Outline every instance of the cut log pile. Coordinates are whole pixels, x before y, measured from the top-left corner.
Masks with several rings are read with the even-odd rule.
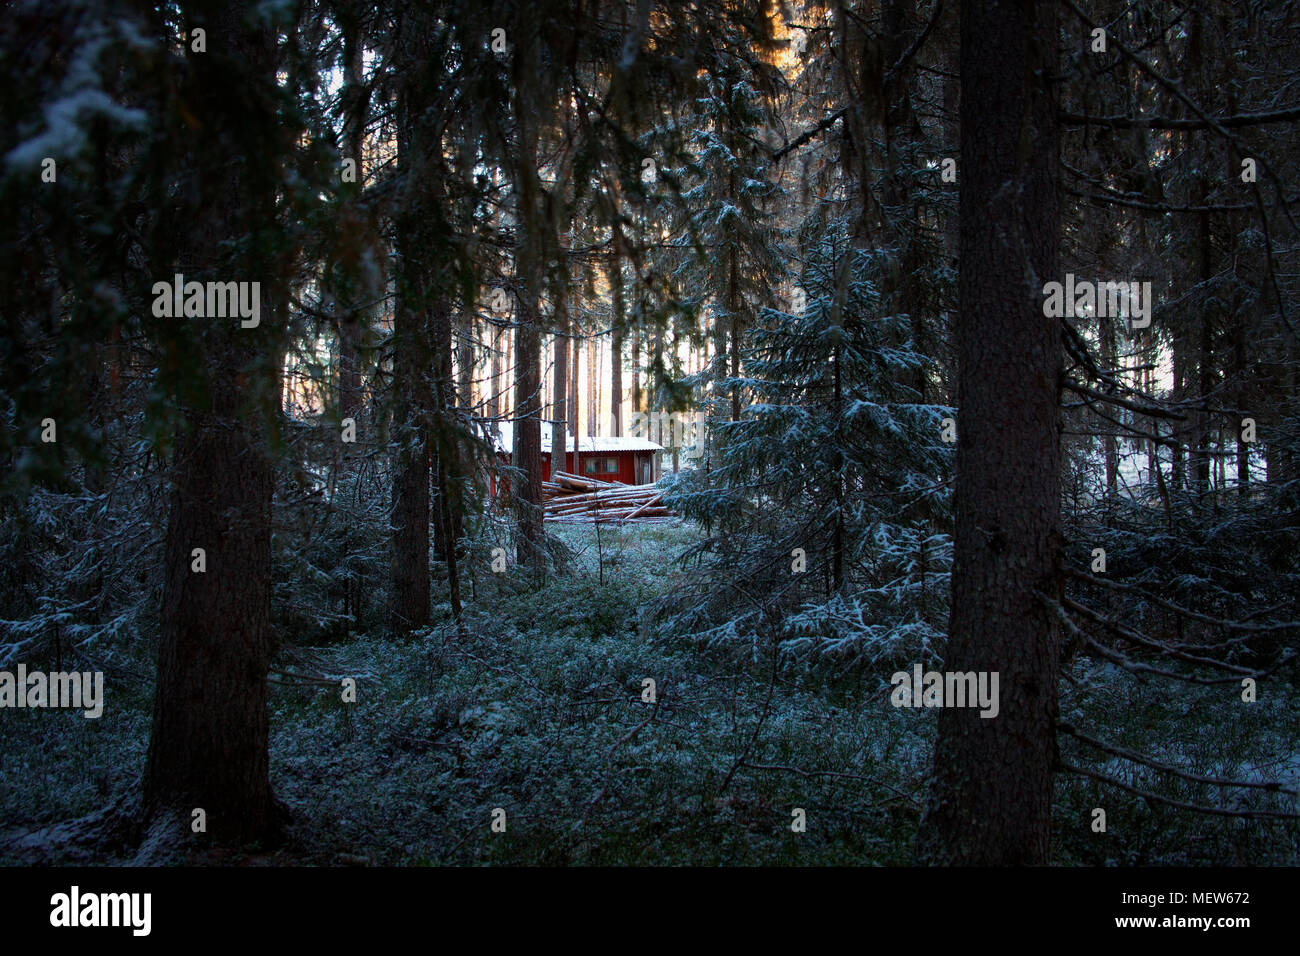
[[[662,504],[662,491],[653,484],[639,485],[626,485],[555,471],[550,481],[543,482],[544,511],[546,520],[565,522],[659,522],[673,520],[677,515]]]

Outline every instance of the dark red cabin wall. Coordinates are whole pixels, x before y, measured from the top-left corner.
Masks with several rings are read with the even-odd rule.
[[[625,484],[634,484],[634,453],[630,451],[620,451],[622,452],[599,453],[595,452],[582,454],[583,463],[578,472],[582,477],[592,477],[600,480],[617,482]],[[617,458],[618,471],[614,474],[586,475],[585,464],[590,458]]]
[[[634,462],[634,452],[621,452],[617,454],[619,470],[615,479],[619,482],[630,485],[635,483]]]
[[[606,453],[585,452],[580,455],[580,462],[574,465],[573,472],[583,477],[593,477],[605,481],[611,481],[627,484],[635,484],[635,452],[628,451]],[[585,464],[589,459],[613,457],[617,459],[618,469],[617,474],[605,474],[589,476],[585,473]],[[550,480],[550,455],[544,453],[542,457],[543,463],[543,480]],[[562,467],[557,470],[569,470]],[[571,453],[568,457],[572,459]]]
[[[617,474],[593,476],[603,480],[632,485],[636,483],[636,457],[649,453],[630,451],[620,451],[607,453],[584,453],[580,456],[582,462],[599,457],[615,457],[619,461]],[[489,474],[489,493],[494,497],[501,491],[508,491],[508,481],[500,478],[495,474]],[[547,481],[551,480],[551,454],[541,453],[542,480]],[[503,464],[510,465],[512,460],[510,455],[503,454],[499,456]],[[582,464],[578,464],[574,472],[588,478],[584,473]]]

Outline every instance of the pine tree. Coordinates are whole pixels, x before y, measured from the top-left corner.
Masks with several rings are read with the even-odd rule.
[[[664,176],[677,193],[674,208],[680,211],[673,244],[679,251],[672,279],[682,295],[681,305],[691,314],[706,317],[714,342],[714,366],[708,375],[714,385],[713,400],[704,404],[714,414],[736,422],[741,416],[745,386],[742,380],[744,331],[752,325],[764,304],[772,302],[782,262],[782,234],[773,212],[780,195],[771,154],[761,143],[762,125],[770,120],[770,105],[735,61],[728,61],[704,78],[683,150],[686,163],[665,167]]]
[[[709,469],[686,473],[673,487],[672,501],[714,533],[687,556],[710,555],[707,585],[713,598],[677,620],[680,627],[706,628],[735,610],[733,588],[741,587],[793,612],[788,624],[795,635],[790,651],[858,661],[909,648],[912,653],[930,649],[945,604],[947,554],[945,477],[951,456],[940,440],[940,421],[950,410],[922,403],[912,384],[930,363],[911,348],[908,316],[883,312],[880,287],[887,278],[887,253],[855,248],[842,218],[807,235],[795,296],[807,304],[789,311],[764,310],[746,335],[747,373],[743,382],[755,400],[739,421],[718,425],[725,433]]]

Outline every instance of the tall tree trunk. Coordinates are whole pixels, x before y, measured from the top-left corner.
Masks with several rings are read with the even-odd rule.
[[[430,602],[429,586],[430,474],[427,411],[430,404],[422,378],[426,363],[421,360],[420,353],[428,354],[422,346],[427,331],[424,313],[418,304],[408,300],[420,295],[408,285],[407,302],[400,291],[395,316],[394,387],[398,394],[394,417],[394,467],[392,513],[391,569],[392,587],[390,619],[391,631],[401,634],[428,623]]]
[[[902,60],[912,40],[912,31],[907,27],[914,13],[915,0],[886,0],[882,15],[885,41],[880,83],[883,90],[881,119],[886,161],[884,180],[885,205],[890,210],[893,226],[890,230],[890,242],[897,247],[899,278],[893,293],[893,313],[908,315],[913,347],[918,354],[927,354],[926,332],[917,273],[921,266],[921,218],[913,208],[911,181],[915,173],[911,137],[912,107],[910,93],[910,69],[904,68],[894,75],[892,65]],[[921,404],[926,402],[926,368],[919,364],[903,378]]]
[[[741,330],[740,299],[737,257],[733,250],[730,260],[728,278],[728,304],[730,323],[730,375],[733,380],[739,379],[740,369],[740,340]],[[741,398],[739,384],[734,384],[731,390],[731,420],[738,423],[740,419]]]
[[[364,56],[359,15],[360,4],[345,7],[339,18],[343,33],[345,69],[343,150],[344,158],[354,160],[356,167],[356,184],[347,184],[358,198],[364,185],[363,155],[368,102],[363,80]],[[339,342],[339,409],[341,418],[356,418],[361,406],[361,345],[367,305],[373,293],[362,280],[363,275],[347,276],[347,292],[343,301],[337,303],[335,312]],[[353,221],[364,221],[363,215]]]
[[[632,411],[635,413],[644,411],[643,404],[640,361],[641,357],[641,334],[639,326],[633,329],[631,352],[632,382]]]
[[[623,338],[624,306],[621,247],[616,240],[609,276],[612,299],[611,362],[611,382],[610,387],[611,429],[610,434],[615,437],[623,436],[622,398],[623,394]]]
[[[569,378],[568,361],[569,345],[567,316],[562,313],[557,316],[557,332],[554,338],[554,361],[553,392],[551,416],[553,420],[552,431],[552,471],[567,470],[565,454],[565,439],[568,429],[568,394]]]
[[[960,314],[957,335],[960,413],[957,456],[955,565],[952,574],[952,608],[945,665],[950,671],[999,673],[999,713],[990,719],[971,707],[940,710],[931,794],[918,842],[922,856],[931,862],[953,864],[1042,864],[1048,859],[1059,658],[1057,624],[1040,596],[1057,597],[1061,563],[1058,411],[1062,336],[1059,320],[1044,317],[1041,284],[1058,273],[1058,130],[1052,84],[1056,76],[1057,17],[1055,0],[963,0],[961,10],[962,132]]]
[[[656,325],[652,333],[651,354],[651,362],[652,376],[648,407],[660,403],[662,399],[663,353],[663,330],[661,326]],[[660,409],[664,405],[659,404]]]
[[[434,172],[431,161],[438,151],[431,137],[424,106],[430,91],[413,81],[399,92],[398,121],[398,166],[405,178],[405,195],[396,219],[398,276],[393,332],[394,446],[392,504],[390,631],[400,635],[427,624],[430,618],[429,538],[430,526],[430,464],[429,419],[433,409],[429,311],[435,294],[429,240]],[[402,39],[405,47],[400,55],[414,77],[420,75],[412,66],[423,58],[421,18],[414,16],[412,33]]]
[[[205,319],[200,335],[202,388],[184,411],[185,425],[176,447],[165,545],[159,657],[152,730],[141,789],[146,820],[188,839],[193,809],[204,810],[211,839],[229,844],[265,837],[275,830],[275,811],[268,775],[267,673],[274,647],[270,630],[272,465],[270,443],[277,402],[275,359],[283,283],[264,272],[276,241],[267,231],[275,216],[276,164],[270,161],[284,133],[276,108],[276,31],[258,24],[249,5],[238,0],[187,4],[187,26],[220,38],[225,50],[189,57],[180,78],[182,99],[204,122],[180,128],[186,144],[186,188],[177,193],[186,229],[174,269],[193,281],[261,281],[260,325],[243,329],[238,320]],[[195,571],[195,548],[204,548],[206,571]]]
[[[341,419],[351,418],[355,420],[361,407],[361,373],[360,342],[361,336],[360,317],[357,313],[344,313],[338,315],[339,355],[339,413]]]
[[[1148,474],[1148,483],[1151,489],[1155,491],[1159,486],[1159,480],[1157,476],[1157,470],[1160,466],[1159,450],[1162,445],[1153,438],[1146,441]],[[1149,365],[1140,372],[1143,391],[1149,395],[1155,394],[1155,378],[1153,369]],[[1160,437],[1162,428],[1160,419],[1152,418],[1149,426],[1152,433],[1156,438]],[[1153,337],[1148,332],[1145,337],[1142,352],[1144,356],[1150,354]]]
[[[833,347],[833,413],[836,424],[831,463],[835,485],[835,510],[832,545],[831,585],[834,593],[840,593],[844,586],[844,558],[846,533],[844,517],[845,504],[844,497],[845,487],[842,449],[844,440],[841,426],[843,413],[842,349],[838,343]]]
[[[944,143],[949,156],[955,160],[960,153],[960,119],[961,85],[958,74],[960,55],[959,28],[940,25],[947,52],[944,61],[950,73],[943,79]],[[960,254],[960,214],[955,208],[943,216],[943,259],[956,271]],[[954,363],[940,362],[940,368],[945,377],[940,386],[938,401],[945,403],[953,402],[956,390],[949,368]],[[948,329],[955,329],[958,318],[958,306],[953,297],[949,295],[949,306],[946,315]]]
[[[569,472],[581,475],[579,453],[580,443],[582,408],[579,374],[582,362],[582,341],[576,325],[571,322],[574,333],[572,344],[573,351],[571,372],[572,376],[569,405],[573,451],[569,464]]]
[[[586,389],[587,409],[586,423],[588,436],[594,436],[598,434],[599,408],[597,386],[597,381],[599,374],[599,348],[600,338],[596,335],[587,349]]]
[[[1188,457],[1191,482],[1198,498],[1208,493],[1210,481],[1211,422],[1208,410],[1212,385],[1212,345],[1209,300],[1203,296],[1201,306],[1195,315],[1197,334],[1194,350],[1194,364],[1185,369],[1184,388],[1197,390],[1197,409],[1192,418],[1193,435]],[[1197,232],[1188,234],[1184,249],[1190,284],[1204,283],[1212,274],[1209,212],[1203,211],[1197,215]],[[1202,90],[1208,89],[1205,72],[1204,47],[1206,41],[1204,17],[1199,10],[1189,10],[1186,72]],[[1207,165],[1208,158],[1202,137],[1194,137],[1189,145],[1195,164],[1193,173],[1195,204],[1203,206],[1207,203],[1210,193]]]
[[[1236,380],[1236,405],[1244,410],[1248,401],[1246,344],[1247,314],[1243,312],[1238,314],[1234,330],[1234,376]],[[1249,444],[1243,439],[1243,430],[1237,421],[1236,434],[1236,482],[1239,495],[1245,496],[1249,494],[1250,474]]]
[[[432,332],[434,361],[434,410],[431,436],[436,467],[435,474],[436,510],[433,516],[439,557],[445,564],[448,575],[449,599],[453,616],[459,621],[461,611],[456,549],[457,545],[457,516],[460,506],[457,494],[452,490],[457,487],[462,470],[455,424],[455,383],[453,377],[452,351],[453,345],[451,307],[445,297],[439,295],[435,301]]]
[[[1172,389],[1174,402],[1180,406],[1187,401],[1190,393],[1189,384],[1191,377],[1191,348],[1187,331],[1181,327],[1181,324],[1172,331]],[[1171,428],[1171,437],[1173,441],[1171,448],[1171,484],[1174,489],[1182,489],[1186,484],[1186,427],[1174,422]]]
[[[475,354],[476,332],[473,309],[467,308],[461,311],[458,326],[459,338],[456,345],[456,370],[457,384],[455,401],[458,407],[468,414],[473,413],[475,408],[474,389]]]
[[[539,574],[543,566],[542,541],[543,537],[541,483],[541,420],[543,404],[540,372],[541,342],[539,307],[544,269],[542,231],[546,226],[541,182],[538,176],[538,145],[540,125],[526,87],[535,78],[531,75],[539,60],[535,42],[520,48],[515,60],[514,99],[518,144],[515,185],[518,196],[517,224],[520,233],[515,252],[520,300],[516,325],[515,362],[514,464],[525,473],[514,494],[519,532],[517,562]]]
[[[500,419],[503,413],[502,394],[502,370],[504,346],[504,335],[502,329],[493,323],[491,335],[491,355],[490,416],[494,419]]]
[[[520,565],[540,569],[542,526],[541,501],[541,387],[539,371],[540,345],[536,296],[531,292],[532,282],[525,280],[520,287],[531,290],[524,293],[526,301],[520,304],[516,342],[515,410],[514,415],[514,464],[524,471],[524,477],[514,495],[517,506],[520,538],[517,550],[517,559]]]
[[[1196,447],[1193,472],[1197,495],[1206,495],[1210,489],[1210,464],[1213,451],[1213,424],[1209,410],[1215,379],[1211,312],[1207,303],[1200,312],[1197,360],[1199,375],[1199,398],[1196,419]],[[1208,282],[1212,273],[1209,212],[1204,212],[1199,215],[1200,227],[1200,282]],[[1200,202],[1208,202],[1208,183],[1202,177]]]
[[[594,434],[601,435],[600,423],[603,419],[603,412],[606,399],[605,385],[605,371],[607,343],[606,337],[602,335],[596,338],[595,366],[594,385],[595,415],[594,415],[596,426]]]
[[[1105,431],[1102,437],[1106,487],[1109,495],[1113,497],[1118,493],[1118,454],[1117,441],[1113,430],[1115,426],[1103,421],[1100,427]],[[1098,318],[1098,332],[1100,344],[1101,361],[1108,373],[1115,373],[1116,357],[1115,330],[1113,319]],[[1122,415],[1123,409],[1116,409],[1118,413]]]

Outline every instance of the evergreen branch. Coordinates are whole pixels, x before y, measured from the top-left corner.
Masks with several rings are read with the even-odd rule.
[[[1062,771],[1087,776],[1100,782],[1115,786],[1141,797],[1150,802],[1209,815],[1250,819],[1291,819],[1300,820],[1300,814],[1279,811],[1257,810],[1229,810],[1196,804],[1162,796],[1126,783],[1116,778],[1064,762],[1059,765]]]
[[[1141,753],[1096,739],[1076,729],[1068,722],[1060,721],[1056,724],[1058,730],[1112,756],[1116,756],[1177,777],[1190,782],[1207,785],[1258,789],[1300,797],[1300,791],[1286,787],[1275,781],[1254,781],[1226,779],[1195,774],[1161,762]]]

